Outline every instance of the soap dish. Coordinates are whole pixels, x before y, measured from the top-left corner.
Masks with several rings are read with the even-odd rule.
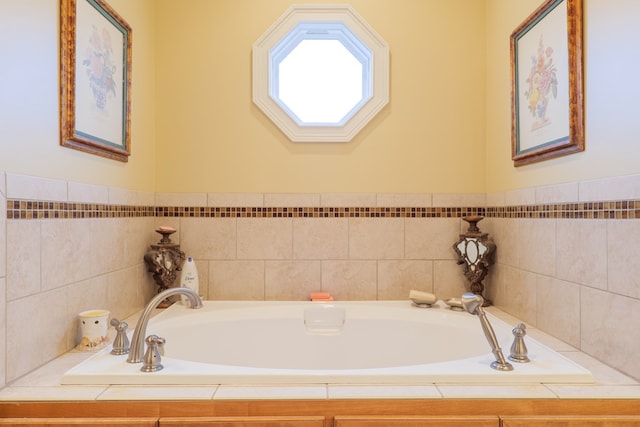
[[[433,305],[434,304],[429,301],[427,301],[421,300],[417,298],[411,298],[411,300],[416,307],[423,308],[431,308]]]
[[[422,308],[427,308],[432,306],[438,300],[434,294],[427,292],[423,292],[415,290],[410,291],[409,299],[413,302],[415,306]]]
[[[462,303],[461,298],[450,298],[444,301],[447,306],[452,310],[457,311],[464,311],[464,309]]]

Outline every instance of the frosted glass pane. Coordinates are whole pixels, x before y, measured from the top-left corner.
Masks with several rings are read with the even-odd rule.
[[[339,40],[315,39],[308,39],[300,42],[279,64],[279,89],[278,98],[304,123],[338,123],[359,103],[363,96],[362,89],[362,64],[353,55]]]

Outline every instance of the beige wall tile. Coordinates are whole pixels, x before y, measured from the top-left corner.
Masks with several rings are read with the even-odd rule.
[[[41,289],[45,290],[63,286],[73,282],[87,278],[91,275],[91,221],[86,219],[78,220],[63,219],[41,220],[41,257],[42,279]]]
[[[593,220],[558,220],[556,224],[557,230],[557,254],[556,258],[557,278],[601,289],[606,289],[607,283],[607,225],[605,221]]]
[[[155,293],[156,289],[149,279],[146,269],[141,265],[110,272],[107,276],[107,286],[108,308],[111,312],[112,316],[122,319],[132,315],[143,308],[150,298],[149,295]]]
[[[23,175],[10,173],[6,173],[6,194],[8,199],[25,199],[55,201],[67,201],[67,182],[61,180]]]
[[[321,290],[321,261],[265,261],[265,300],[308,300],[311,292],[313,292]]]
[[[41,288],[41,284],[40,279],[41,275],[40,264],[41,266],[40,227],[40,220],[7,220],[7,251],[6,255],[7,259],[7,263],[6,267],[7,271],[7,300],[10,301],[40,292]]]
[[[538,275],[536,282],[536,327],[578,348],[580,347],[580,286],[572,283],[545,276]]]
[[[236,218],[182,218],[180,222],[180,229],[179,242],[182,250],[188,256],[201,260],[207,260],[234,259],[236,256]]]
[[[459,239],[461,222],[460,218],[405,218],[406,259],[428,259],[453,260],[457,258],[456,252],[453,248],[453,244]]]
[[[404,258],[404,219],[400,218],[349,218],[349,255],[351,259],[400,259]]]
[[[433,206],[432,201],[432,194],[408,194],[386,193],[378,193],[376,197],[377,201],[376,206],[381,207],[429,207]]]
[[[580,182],[579,186],[580,190],[580,201],[585,202],[592,201],[640,199],[640,175],[630,175]]]
[[[4,171],[0,171],[0,197],[2,197],[6,198],[7,194],[7,181],[6,174]]]
[[[97,218],[90,220],[91,246],[91,274],[96,275],[108,273],[124,266],[124,243],[126,238],[125,229],[126,218]]]
[[[108,187],[109,199],[109,203],[119,205],[139,205],[139,193],[135,190],[120,188]]]
[[[433,291],[439,300],[445,300],[452,297],[459,298],[463,293],[468,291],[469,287],[469,283],[464,274],[464,267],[458,264],[453,260],[433,260],[433,280],[434,284]]]
[[[487,206],[490,207],[499,207],[504,206],[506,205],[505,198],[505,193],[503,192],[496,192],[492,193],[487,193],[486,197],[487,199]]]
[[[409,299],[410,289],[433,293],[433,261],[404,260],[396,260],[384,261],[378,261],[378,300],[398,300]]]
[[[320,205],[320,194],[314,193],[290,194],[272,193],[264,194],[264,207],[316,207]]]
[[[479,225],[482,231],[488,233],[490,238],[494,241],[496,247],[495,262],[511,266],[518,266],[518,257],[520,240],[518,235],[519,231],[519,225],[518,220],[507,218],[485,218]]]
[[[155,198],[155,206],[162,206],[189,207],[191,206],[196,207],[203,207],[207,206],[207,193],[156,193]]]
[[[66,289],[60,288],[28,296],[7,303],[7,381],[11,381],[52,359],[67,350],[69,323],[66,300]]]
[[[535,188],[526,188],[524,189],[511,190],[505,192],[505,206],[533,205],[536,203],[535,194]]]
[[[94,309],[108,309],[112,310],[109,305],[108,294],[108,284],[107,275],[102,275],[71,284],[66,288],[67,292],[67,301],[69,313],[74,316],[83,311]]]
[[[68,200],[72,202],[89,203],[95,203],[104,204],[108,203],[108,193],[109,195],[108,187],[104,186],[80,183],[72,182],[68,182]]]
[[[636,220],[609,220],[607,223],[607,243],[608,290],[612,292],[617,293],[635,298],[640,298],[640,276],[637,271],[640,271],[640,221]]]
[[[208,198],[207,205],[213,207],[260,207],[264,206],[264,195],[261,193],[208,193],[207,198]]]
[[[611,365],[636,378],[640,378],[640,365],[637,360],[640,353],[640,341],[637,334],[636,326],[640,324],[640,301],[635,299],[589,288],[583,288],[581,295],[581,350]]]
[[[485,207],[487,199],[485,194],[433,194],[433,206],[438,207]]]
[[[503,308],[506,304],[506,293],[505,276],[507,273],[506,269],[513,268],[502,264],[496,263],[490,267],[489,272],[483,282],[485,287],[483,295],[491,301],[495,306],[507,311]],[[470,289],[470,285],[465,288]]]
[[[149,217],[143,217],[141,218],[131,218],[126,221],[124,225],[126,238],[124,240],[124,266],[129,267],[143,262],[144,254],[150,249],[150,245],[156,243],[160,240],[160,235],[154,232],[155,228],[154,219]]]
[[[537,325],[537,319],[539,315],[538,306],[539,295],[538,290],[538,275],[527,271],[506,266],[504,270],[504,286],[506,297],[505,307],[506,311],[531,325]]]
[[[330,260],[322,261],[322,282],[321,289],[322,291],[331,293],[336,300],[373,300],[377,299],[377,261]]]
[[[345,259],[348,257],[349,245],[349,222],[348,218],[293,218],[293,259],[319,260],[328,259]]]
[[[156,206],[155,203],[155,192],[137,191],[137,205],[144,206]]]
[[[7,340],[6,330],[7,325],[6,318],[7,307],[6,292],[6,278],[0,276],[0,389],[6,384],[7,380],[6,370]]]
[[[579,184],[576,182],[572,183],[560,184],[538,187],[535,188],[535,199],[537,204],[568,203],[574,203],[579,201]]]
[[[556,276],[556,221],[551,219],[527,219],[518,221],[519,228],[518,233],[518,266],[524,270],[550,276]]]
[[[0,277],[4,277],[6,274],[6,264],[7,242],[6,238],[7,234],[7,211],[6,209],[7,205],[6,198],[2,192],[0,192]],[[0,182],[4,180],[4,174],[0,173]]]
[[[209,262],[209,270],[208,291],[209,299],[214,300],[265,300],[265,270],[264,261],[260,260],[230,260],[228,261],[213,261]],[[200,281],[200,287],[204,283]]]
[[[237,221],[237,259],[262,259],[266,260],[287,259],[292,259],[293,233],[292,218],[239,218]]]
[[[320,202],[322,207],[369,207],[376,206],[376,193],[322,193]]]

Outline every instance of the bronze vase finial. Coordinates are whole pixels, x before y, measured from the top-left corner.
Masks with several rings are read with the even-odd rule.
[[[483,306],[488,306],[492,304],[490,300],[483,296],[484,287],[482,280],[486,277],[489,268],[494,262],[496,246],[492,239],[485,233],[481,232],[477,225],[484,217],[477,215],[473,216],[462,217],[469,225],[468,230],[464,233],[459,235],[460,239],[452,246],[458,255],[457,264],[464,264],[464,275],[470,283],[470,290],[475,294],[482,296],[484,300]]]

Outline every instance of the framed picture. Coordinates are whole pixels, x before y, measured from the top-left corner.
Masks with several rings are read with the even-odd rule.
[[[132,33],[129,25],[104,0],[60,0],[60,145],[124,162],[129,161],[131,140],[130,131],[131,79],[132,54],[131,43]]]
[[[510,38],[512,93],[512,157],[515,167],[583,151],[585,147],[584,135],[583,66],[582,37],[582,0],[547,0],[512,33]]]

